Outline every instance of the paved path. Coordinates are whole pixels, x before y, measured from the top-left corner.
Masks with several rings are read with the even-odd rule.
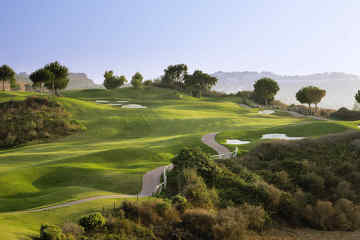
[[[157,188],[157,187],[160,183],[161,176],[165,168],[171,169],[173,168],[172,163],[171,165],[159,167],[146,173],[143,177],[142,184],[142,188],[141,192],[138,197],[143,197],[152,196],[152,194],[156,192]],[[43,208],[36,209],[24,211],[22,212],[39,212],[54,209],[71,206],[91,201],[103,199],[107,199],[130,198],[134,198],[138,196],[136,195],[130,195],[121,194],[117,195],[109,195],[92,197],[74,201],[68,202],[61,204],[56,205]]]
[[[225,154],[226,157],[224,158],[229,158],[231,155],[231,153],[229,149],[228,149],[224,146],[218,143],[217,143],[215,138],[217,134],[218,133],[210,133],[208,134],[203,136],[202,138],[202,142],[208,146],[213,149],[219,154]]]

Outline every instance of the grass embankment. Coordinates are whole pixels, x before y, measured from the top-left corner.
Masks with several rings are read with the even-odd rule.
[[[55,142],[33,145],[28,145],[17,148],[0,151],[0,212],[6,212],[27,209],[90,196],[115,193],[134,194],[140,190],[142,175],[147,171],[159,166],[168,164],[171,158],[181,149],[186,146],[202,146],[207,152],[213,152],[201,143],[201,136],[210,132],[223,132],[237,138],[241,132],[261,131],[278,126],[284,126],[299,124],[299,128],[307,129],[306,124],[316,123],[315,121],[293,118],[289,116],[262,116],[257,114],[258,109],[249,109],[242,107],[226,98],[209,98],[197,99],[186,96],[182,96],[171,90],[154,88],[147,88],[139,90],[132,89],[71,91],[64,93],[65,97],[58,98],[58,102],[78,120],[87,127],[87,131],[82,133],[63,138]],[[127,109],[95,103],[95,100],[127,100],[131,103],[146,105],[148,109]],[[30,93],[1,93],[0,102],[11,100],[23,100]],[[334,127],[334,131],[344,131],[344,127],[336,122],[330,122]],[[328,126],[318,131],[317,135],[325,134],[329,132]],[[1,227],[7,226],[7,221],[1,221]]]

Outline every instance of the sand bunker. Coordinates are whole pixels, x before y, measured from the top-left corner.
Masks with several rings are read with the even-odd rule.
[[[104,100],[97,100],[94,102],[99,103],[108,103],[110,101]]]
[[[127,105],[123,105],[122,108],[132,108],[137,109],[146,108],[148,107],[136,104],[129,104]]]
[[[259,111],[259,114],[264,114],[269,115],[275,113],[275,111],[271,110],[262,110],[264,111]]]
[[[249,144],[252,142],[248,141],[244,141],[235,139],[227,139],[226,142],[226,144],[233,145],[242,145]]]
[[[129,101],[125,100],[122,100],[120,101],[121,100],[115,102],[122,103],[127,103]]]
[[[106,105],[117,106],[122,106],[122,104],[118,103],[111,103]]]
[[[289,137],[285,134],[264,134],[262,137],[262,139],[273,139],[290,140],[301,140],[305,138],[303,137]]]

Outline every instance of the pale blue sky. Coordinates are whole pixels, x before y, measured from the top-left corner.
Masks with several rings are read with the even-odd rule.
[[[158,77],[167,65],[186,62],[192,71],[198,68],[211,73],[219,70],[226,71],[270,71],[282,74],[302,74],[335,71],[360,74],[360,33],[359,29],[360,11],[360,0],[195,0],[52,0],[0,0],[0,64],[9,64],[18,72],[31,72],[51,61],[58,60],[68,66],[71,72],[84,72],[99,83],[105,70],[112,69],[118,74],[123,74],[129,77],[136,71],[142,72],[146,79]]]

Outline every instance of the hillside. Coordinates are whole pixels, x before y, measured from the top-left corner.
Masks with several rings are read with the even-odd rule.
[[[89,79],[86,74],[82,73],[70,73],[69,76],[69,83],[66,89],[67,90],[84,89],[103,88],[103,86],[101,85],[95,84],[93,80]],[[16,74],[16,80],[21,82],[30,83],[32,83],[31,82],[27,73],[18,73],[20,74]]]
[[[288,104],[296,103],[295,93],[302,87],[310,85],[314,85],[327,90],[327,95],[319,106],[336,109],[343,107],[352,108],[354,104],[354,95],[360,88],[360,77],[356,75],[343,73],[322,73],[307,75],[296,75],[292,76],[280,75],[269,72],[217,72],[212,75],[220,79],[214,89],[218,91],[222,91],[228,93],[233,92],[237,92],[241,90],[252,90],[254,82],[259,79],[265,77],[269,77],[277,81],[280,86],[280,90],[276,98]]]
[[[63,221],[65,217],[59,209],[53,217],[52,212],[32,215],[25,214],[27,223],[24,223],[24,214],[4,213],[51,205],[67,201],[102,195],[123,194],[136,194],[140,190],[142,177],[144,173],[157,167],[169,164],[171,159],[182,149],[187,146],[200,147],[208,153],[215,153],[201,142],[201,137],[211,132],[235,133],[228,137],[237,137],[237,132],[247,132],[249,137],[261,141],[258,136],[277,126],[292,137],[294,131],[293,126],[297,127],[297,132],[305,132],[308,137],[317,137],[332,132],[341,132],[350,128],[357,128],[357,122],[346,123],[333,121],[323,122],[301,118],[295,118],[286,114],[262,115],[258,113],[259,109],[251,109],[238,105],[236,97],[203,98],[199,99],[180,94],[173,90],[148,87],[143,89],[124,88],[111,91],[103,89],[76,90],[63,92],[65,97],[57,98],[60,104],[88,129],[83,133],[65,137],[53,142],[20,146],[16,149],[0,150],[0,213],[0,227],[4,233],[9,225],[13,226],[10,233],[4,239],[14,240],[26,233],[36,234],[43,222],[56,223]],[[114,102],[127,100],[129,104],[140,104],[148,107],[144,109],[128,109],[103,103],[98,105],[98,100]],[[0,102],[25,99],[30,93],[7,92],[0,94]],[[246,152],[255,146],[239,146],[241,152]],[[23,239],[29,239],[29,235],[25,235]],[[100,202],[97,209],[102,209]],[[78,217],[72,213],[72,218]],[[316,128],[316,131],[307,130]]]

